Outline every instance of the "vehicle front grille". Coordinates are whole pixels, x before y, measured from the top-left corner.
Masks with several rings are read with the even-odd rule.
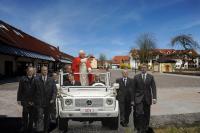
[[[89,99],[75,99],[75,107],[103,107],[103,99],[101,98],[93,98]]]

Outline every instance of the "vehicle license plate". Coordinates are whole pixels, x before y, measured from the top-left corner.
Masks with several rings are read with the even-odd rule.
[[[81,109],[81,113],[92,113],[96,112],[96,110],[91,108],[83,108],[85,109]]]

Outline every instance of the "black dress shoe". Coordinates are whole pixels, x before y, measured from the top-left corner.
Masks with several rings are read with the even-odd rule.
[[[123,127],[127,127],[128,126],[127,123],[126,123],[122,121],[120,123]]]
[[[124,123],[125,127],[128,127],[128,122],[126,120]]]
[[[146,133],[146,131],[142,129],[137,129],[137,133]]]
[[[128,127],[128,124],[126,123],[124,123],[124,127]]]

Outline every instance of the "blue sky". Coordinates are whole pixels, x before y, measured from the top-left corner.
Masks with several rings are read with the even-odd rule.
[[[136,42],[137,37],[144,33],[151,33],[155,36],[158,48],[171,48],[169,44],[172,37],[183,33],[186,34],[191,34],[196,41],[200,42],[200,0],[0,0],[0,19],[20,29],[29,34],[55,46],[59,46],[61,50],[74,56],[76,56],[79,50],[81,49],[85,50],[88,54],[93,54],[98,58],[100,53],[105,53],[108,59],[116,55],[127,55],[131,48],[136,46],[135,42]]]

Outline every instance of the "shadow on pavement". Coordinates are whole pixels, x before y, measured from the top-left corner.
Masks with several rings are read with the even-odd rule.
[[[153,129],[154,128],[149,127],[148,131],[146,132],[149,133],[155,133]]]
[[[0,132],[3,133],[18,133],[20,131],[21,127],[21,118],[17,117],[12,117],[0,116]]]
[[[9,117],[2,115],[0,115],[0,132],[3,133],[20,133],[20,130],[22,126],[22,119],[19,117]],[[51,123],[50,126],[50,132],[57,128],[56,124]],[[153,129],[151,127],[149,128],[147,133],[154,133]],[[96,131],[99,132],[101,132],[101,128],[100,131]],[[107,131],[102,131],[105,132]],[[109,130],[108,131],[109,133]]]
[[[20,133],[20,130],[22,126],[22,119],[19,117],[8,117],[0,115],[0,132],[3,133]],[[54,130],[56,128],[56,124],[51,123],[50,126],[50,131]]]
[[[20,78],[21,77],[13,77],[11,78],[0,78],[0,85],[8,83],[18,82]]]

